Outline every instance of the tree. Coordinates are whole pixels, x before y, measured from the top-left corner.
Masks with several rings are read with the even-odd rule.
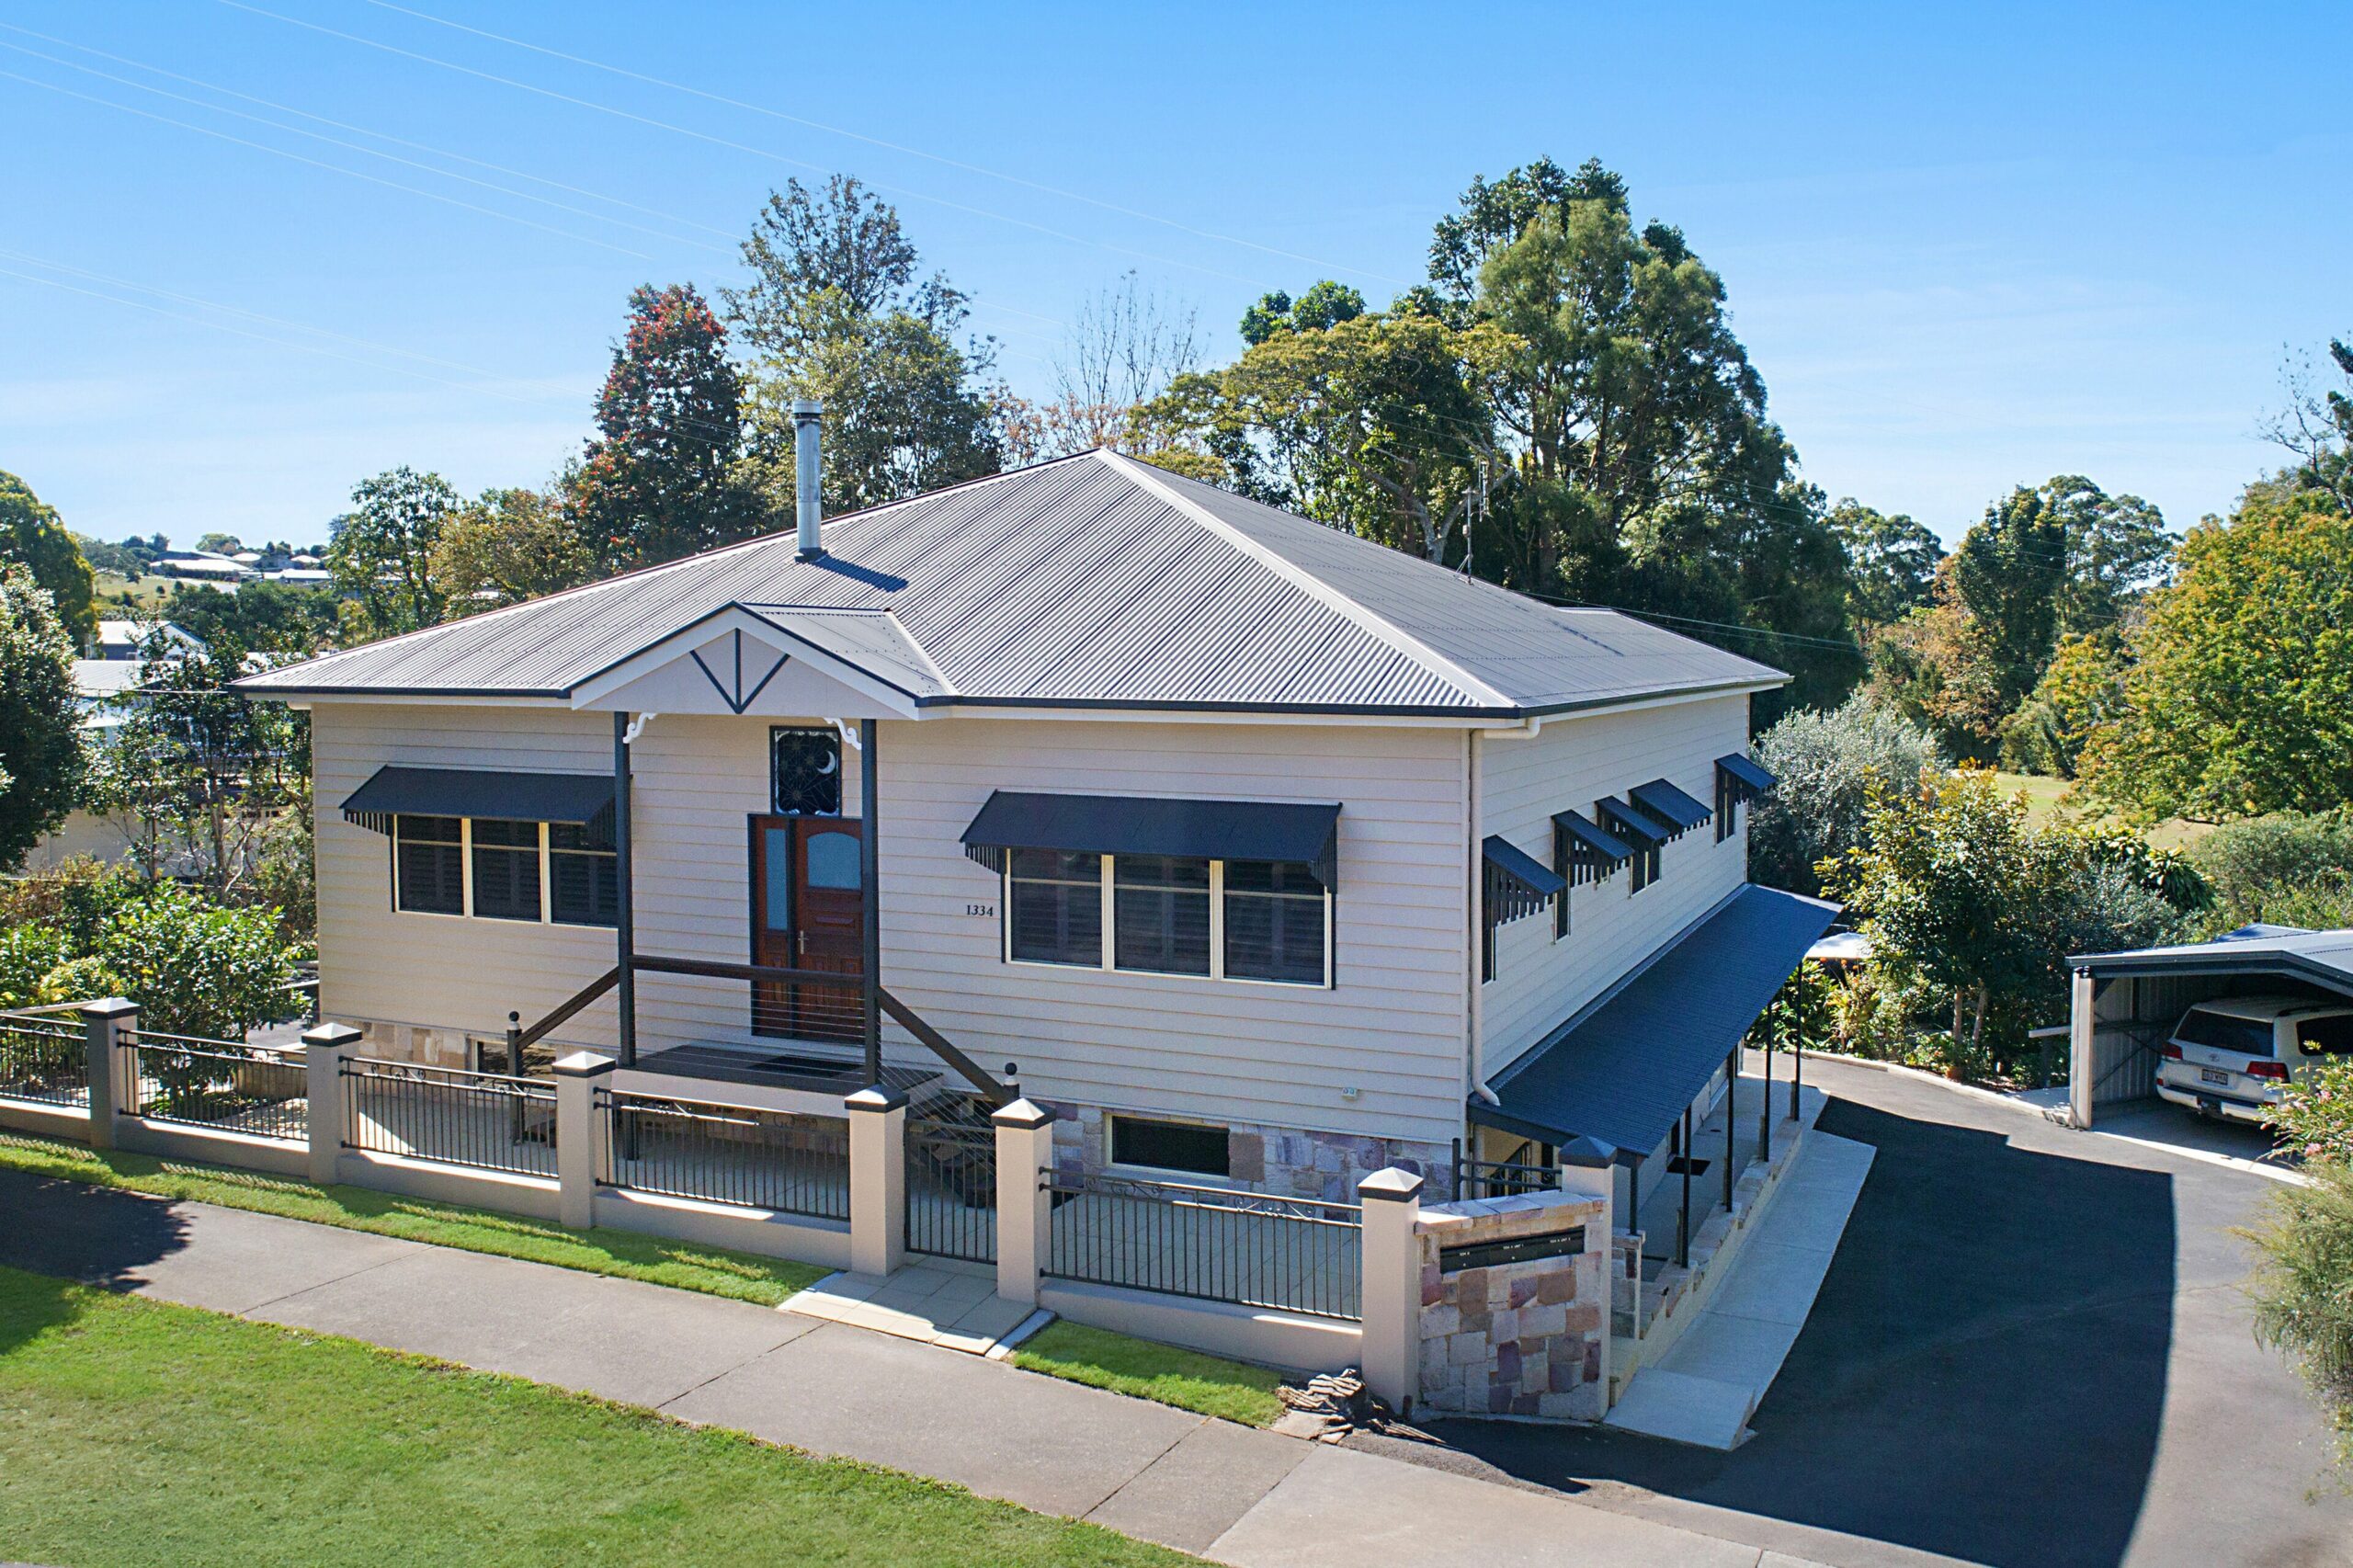
[[[1300,324],[1281,296],[1268,296],[1256,310],[1258,337],[1235,364],[1218,372],[1179,378],[1139,422],[1182,432],[1217,462],[1231,487],[1430,561],[1446,561],[1449,540],[1461,540],[1471,509],[1499,466],[1476,384],[1480,359],[1505,352],[1502,335],[1485,325],[1458,330],[1427,314],[1347,312],[1324,325],[1321,312]]]
[[[199,851],[207,887],[218,897],[238,893],[253,875],[256,844],[277,816],[300,797],[309,772],[307,724],[280,702],[256,701],[228,688],[244,672],[245,650],[232,640],[217,641],[202,653],[174,653],[158,637],[145,652],[135,693],[121,702],[123,721],[94,762],[91,803],[134,824],[134,846],[151,881],[159,872],[165,836]]]
[[[48,594],[25,564],[0,561],[0,868],[13,872],[40,840],[62,822],[74,803],[83,767],[79,714],[72,667],[74,647]]]
[[[1777,788],[1755,807],[1749,832],[1750,874],[1760,882],[1811,894],[1821,891],[1818,866],[1867,846],[1870,804],[1875,790],[1900,796],[1914,796],[1942,769],[1943,763],[1927,733],[1897,713],[1859,693],[1834,710],[1808,710],[1790,713],[1761,733],[1755,748],[1760,764],[1776,776]]]
[[[246,1029],[283,1015],[293,965],[278,933],[276,911],[264,907],[223,908],[167,881],[123,905],[102,931],[94,955],[141,1005],[141,1024],[150,1029],[218,1039],[242,1039]]]
[[[1904,514],[1883,514],[1850,497],[1843,499],[1826,512],[1824,522],[1844,541],[1849,563],[1848,597],[1850,619],[1859,629],[1895,623],[1928,603],[1938,564],[1946,554],[1935,532]]]
[[[198,540],[194,549],[200,553],[232,555],[241,552],[244,547],[236,535],[218,531],[204,533]]]
[[[364,641],[432,626],[439,620],[445,597],[431,576],[430,555],[442,529],[461,505],[457,492],[437,473],[419,473],[404,465],[360,483],[353,491],[354,510],[335,521],[326,561],[335,586],[347,598],[355,641]]]
[[[2257,485],[2229,521],[2202,523],[2181,543],[2178,580],[2151,596],[2143,619],[2127,632],[2134,663],[2124,677],[2122,713],[2094,730],[2081,762],[2086,792],[2139,815],[2214,819],[2282,812],[2322,812],[2353,800],[2353,521],[2325,490]]]
[[[208,583],[176,584],[163,607],[162,619],[180,626],[206,642],[233,642],[246,650],[281,657],[309,657],[332,642],[337,631],[337,602],[335,596],[315,588],[263,581],[242,584],[233,595]]]
[[[431,551],[431,573],[455,614],[466,615],[536,597],[596,580],[601,571],[598,552],[570,510],[557,499],[526,489],[492,489],[457,513],[444,527]],[[610,530],[599,530],[601,538],[611,539]]]
[[[93,569],[54,509],[44,504],[20,478],[0,471],[0,561],[15,561],[29,570],[36,583],[51,596],[55,614],[76,646],[88,647],[97,635],[96,583]]]
[[[851,177],[835,176],[819,196],[793,181],[771,198],[742,251],[753,281],[722,295],[751,359],[745,401],[748,430],[745,472],[771,510],[790,515],[795,474],[790,402],[814,398],[825,405],[824,505],[829,513],[854,511],[1000,471],[1004,443],[1002,389],[984,383],[994,366],[993,345],[982,338],[959,347],[952,337],[969,315],[965,296],[938,275],[916,282],[916,252],[902,231],[897,212]]]
[[[2292,359],[2282,372],[2289,405],[2267,424],[2266,436],[2299,459],[2288,476],[2296,487],[2320,490],[2330,496],[2338,509],[2353,514],[2353,396],[2346,390],[2319,388],[2308,358]],[[2353,389],[2353,347],[2340,339],[2331,339],[2327,354],[2334,368]]]
[[[1026,437],[1008,440],[1007,460],[1031,460],[1098,448],[1134,450],[1147,447],[1131,417],[1136,409],[1162,394],[1173,380],[1192,370],[1199,358],[1196,312],[1142,290],[1133,270],[1082,302],[1054,365],[1056,390],[1052,401],[1026,412],[1030,426]]]
[[[627,334],[614,347],[612,364],[597,405],[600,437],[592,442],[568,486],[577,522],[610,566],[627,567],[671,561],[747,537],[760,527],[760,511],[733,473],[742,439],[742,385],[727,356],[725,327],[691,285],[656,290],[648,284],[632,291]]]
[[[2248,1290],[2255,1303],[2255,1329],[2261,1342],[2290,1356],[2325,1412],[2335,1434],[2338,1464],[2353,1466],[2353,1294],[2345,1284],[2353,1273],[2353,1068],[2340,1062],[2325,1065],[2311,1085],[2290,1085],[2282,1119],[2289,1140],[2307,1153],[2303,1184],[2279,1187],[2272,1198],[2267,1223],[2250,1233],[2261,1257]]]
[[[2096,730],[2122,712],[2126,663],[2120,637],[2111,632],[2063,636],[2030,695],[1997,728],[2000,754],[2005,768],[2062,778],[2075,778],[2084,746]]]

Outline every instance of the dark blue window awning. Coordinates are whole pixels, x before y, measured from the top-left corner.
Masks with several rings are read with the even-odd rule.
[[[1568,869],[1568,879],[1573,885],[1583,885],[1608,878],[1633,855],[1632,847],[1573,810],[1554,814],[1556,846]]]
[[[1542,910],[1568,885],[1562,876],[1496,835],[1487,836],[1483,845],[1486,919],[1489,926],[1516,920]]]
[[[1659,778],[1633,788],[1629,794],[1634,805],[1650,817],[1668,824],[1670,840],[1710,821],[1713,814],[1711,809],[1665,778]]]
[[[1588,1153],[1629,1163],[1654,1151],[1839,912],[1836,904],[1751,884],[1688,932],[1614,993],[1566,1022],[1493,1083],[1500,1104],[1470,1099],[1472,1121],[1555,1145],[1578,1144]]]
[[[1152,855],[1242,861],[1305,863],[1326,889],[1336,891],[1336,832],[1341,805],[1000,791],[994,792],[961,836],[969,857],[1001,870],[1005,851],[1023,848],[1118,855]]]
[[[1733,754],[1717,758],[1715,764],[1720,776],[1719,788],[1732,792],[1736,799],[1752,801],[1772,790],[1777,782],[1776,776],[1745,756]]]
[[[582,825],[609,833],[613,809],[613,780],[609,775],[537,773],[494,770],[427,768],[383,766],[340,806],[345,818],[377,832],[390,832],[394,814],[503,819]]]
[[[1638,848],[1648,848],[1668,842],[1675,835],[1675,829],[1624,801],[1612,797],[1597,801],[1596,813],[1601,826],[1612,834],[1631,843]]]

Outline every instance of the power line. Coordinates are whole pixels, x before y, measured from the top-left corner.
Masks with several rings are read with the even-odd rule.
[[[1162,226],[1193,236],[1235,245],[1330,271],[1345,271],[1383,282],[1411,286],[1412,281],[1347,264],[1336,263],[1188,223],[1154,213],[837,126],[484,29],[383,0],[366,0],[379,7],[455,30],[630,79],[861,142]]]
[[[218,4],[359,45],[557,101],[821,175],[835,172],[802,159],[436,57],[251,5],[244,0],[215,0]],[[1256,280],[1216,268],[1077,234],[1020,218],[907,187],[870,180],[873,189],[1007,224],[1078,245],[1110,251],[1255,287]]]

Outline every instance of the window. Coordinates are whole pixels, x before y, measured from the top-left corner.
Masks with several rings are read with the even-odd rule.
[[[2306,1054],[2353,1055],[2353,1014],[2337,1014],[2300,1020],[2297,1026],[2297,1034],[2302,1051]]]
[[[506,819],[470,819],[401,814],[393,819],[393,902],[400,911],[525,922],[609,926],[618,925],[619,902],[617,849],[581,825]]]
[[[1216,979],[1322,986],[1331,985],[1331,893],[1308,864],[1016,849],[1008,851],[1006,872],[1006,955],[1007,960]]]
[[[463,818],[398,815],[394,822],[395,906],[404,911],[455,915],[464,914]]]
[[[1222,1127],[1117,1115],[1111,1118],[1112,1130],[1110,1159],[1112,1164],[1224,1178],[1230,1176],[1228,1131]]]
[[[1104,857],[1096,854],[1029,849],[1013,849],[1007,863],[1007,911],[1008,957],[1017,960],[1100,967],[1102,958],[1102,882]]]
[[[1325,889],[1308,866],[1300,863],[1232,861],[1223,863],[1223,971],[1227,977],[1318,985],[1325,983],[1326,919]]]
[[[2268,1020],[2250,1019],[2195,1007],[2182,1018],[2172,1038],[2184,1044],[2230,1051],[2261,1058],[2270,1058],[2274,1052],[2274,1027]]]
[[[1205,858],[1119,856],[1114,863],[1115,967],[1125,970],[1202,975],[1211,975],[1211,862]]]
[[[613,845],[594,843],[585,828],[575,824],[548,824],[551,917],[555,923],[610,926],[618,925],[618,856]]]
[[[541,906],[540,824],[535,822],[475,819],[472,824],[472,914],[479,918],[540,921]]]
[[[776,727],[771,728],[772,810],[778,814],[840,815],[841,810],[841,737],[834,729]]]

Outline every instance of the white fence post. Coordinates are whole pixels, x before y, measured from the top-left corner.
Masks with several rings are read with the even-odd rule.
[[[1370,1175],[1360,1180],[1362,1288],[1361,1307],[1363,1377],[1370,1391],[1401,1415],[1409,1412],[1418,1392],[1422,1281],[1421,1251],[1417,1230],[1424,1177],[1393,1166]]]
[[[996,1109],[992,1118],[995,1129],[997,1202],[996,1235],[997,1294],[1007,1301],[1034,1307],[1038,1300],[1038,1279],[1049,1252],[1051,1198],[1045,1177],[1051,1169],[1053,1115],[1026,1097]]]
[[[358,1046],[363,1038],[360,1030],[347,1024],[324,1024],[307,1030],[301,1036],[305,1051],[306,1098],[310,1180],[320,1186],[333,1185],[339,1179],[339,1164],[346,1140],[343,1113],[345,1104],[341,1084],[343,1059]]]
[[[845,1096],[848,1131],[852,1271],[886,1276],[898,1267],[904,1256],[906,1194],[904,1142],[907,1098],[903,1091],[874,1085]]]
[[[138,1027],[138,1005],[119,996],[89,1001],[79,1009],[85,1029],[85,1062],[89,1121],[88,1143],[94,1149],[112,1149],[116,1142],[115,1123],[128,1088],[135,1094],[135,1074],[126,1081],[122,1069],[123,1060],[130,1053],[123,1049],[123,1036]]]
[[[559,1185],[559,1221],[567,1228],[582,1230],[594,1228],[596,1186],[607,1164],[603,1143],[608,1119],[597,1114],[597,1094],[616,1066],[615,1058],[582,1050],[553,1062],[556,1094],[556,1164]]]

